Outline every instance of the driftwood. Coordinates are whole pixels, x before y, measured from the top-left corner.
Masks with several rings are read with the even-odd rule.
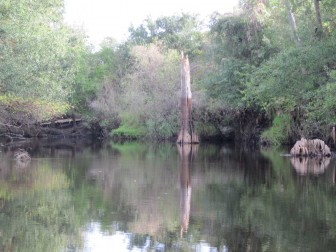
[[[65,119],[61,119],[53,121],[49,121],[40,123],[41,126],[44,127],[49,126],[53,126],[57,125],[59,127],[69,127],[69,125],[72,126],[77,126],[75,125],[82,121],[82,119],[80,118],[67,118]]]
[[[329,147],[322,140],[318,139],[308,140],[304,138],[300,139],[302,140],[297,141],[291,150],[290,153],[291,156],[295,156],[308,157],[308,156],[313,157],[327,157],[331,156],[331,152]]]
[[[51,137],[84,137],[91,136],[99,138],[103,137],[105,133],[103,129],[98,122],[94,123],[85,122],[81,118],[77,118],[73,115],[71,118],[67,118],[57,119],[52,121],[48,121],[29,124],[23,124],[19,125],[11,124],[7,123],[7,124],[0,123],[0,137],[3,137],[7,143],[12,143],[18,140],[24,140],[25,138],[38,137],[36,138]]]

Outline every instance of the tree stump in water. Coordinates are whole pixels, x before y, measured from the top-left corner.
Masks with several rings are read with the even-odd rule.
[[[318,139],[308,140],[304,138],[301,138],[301,140],[297,141],[289,153],[293,156],[309,156],[314,157],[318,156],[322,157],[331,156],[331,152],[329,147],[322,140]]]
[[[177,143],[184,144],[199,143],[199,138],[195,132],[193,123],[192,118],[192,97],[190,81],[190,67],[189,63],[188,56],[182,53],[181,70],[181,123],[180,130],[178,136]]]

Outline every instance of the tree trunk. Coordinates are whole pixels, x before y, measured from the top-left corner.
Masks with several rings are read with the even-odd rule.
[[[314,4],[316,17],[318,26],[316,32],[316,34],[319,38],[323,33],[323,28],[321,15],[320,8],[320,0],[314,0]]]
[[[292,8],[289,2],[287,1],[285,1],[285,4],[288,10],[289,18],[291,25],[295,42],[297,46],[300,46],[301,44],[300,38],[298,34],[296,22],[294,14],[292,11]]]
[[[180,130],[177,141],[178,143],[183,144],[198,143],[199,141],[198,137],[195,132],[193,123],[192,118],[192,96],[190,84],[190,67],[189,63],[188,56],[182,53],[181,68],[181,121]]]

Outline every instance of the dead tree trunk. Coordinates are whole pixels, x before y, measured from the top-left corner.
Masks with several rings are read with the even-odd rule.
[[[290,3],[286,0],[285,3],[286,6],[288,11],[289,19],[289,20],[291,24],[292,29],[295,42],[297,46],[300,46],[301,44],[300,38],[298,34],[296,22],[294,14],[292,11],[292,7]]]
[[[182,53],[181,68],[181,123],[177,141],[178,143],[183,144],[198,143],[199,141],[198,137],[195,132],[192,117],[192,96],[190,82],[190,67],[189,63],[188,56]]]
[[[320,37],[323,33],[323,27],[321,15],[320,8],[320,0],[314,0],[314,4],[316,17],[318,26],[316,34]]]

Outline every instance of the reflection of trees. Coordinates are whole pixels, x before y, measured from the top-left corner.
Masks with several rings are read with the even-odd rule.
[[[3,147],[3,151],[8,152],[16,150],[17,148],[21,148],[27,150],[32,155],[36,157],[62,157],[60,158],[69,157],[74,157],[76,153],[78,154],[89,148],[94,152],[94,151],[103,147],[104,143],[99,141],[93,141],[93,139],[83,138],[56,138],[51,141],[49,139],[45,139],[34,139],[26,140],[23,142],[12,143]]]
[[[332,251],[336,244],[335,235],[335,229],[336,219],[333,214],[336,212],[335,199],[334,195],[335,191],[332,182],[332,170],[328,169],[318,177],[306,177],[298,176],[292,172],[292,167],[288,158],[282,157],[277,153],[273,153],[269,152],[264,154],[272,161],[273,177],[273,183],[267,186],[261,184],[254,186],[254,192],[252,195],[250,189],[246,190],[239,199],[239,203],[244,219],[248,223],[248,227],[261,235],[268,237],[264,242],[273,244],[272,247],[277,247],[279,251]]]
[[[333,169],[326,170],[325,174],[313,179],[294,175],[289,158],[282,157],[277,153],[264,153],[265,157],[242,152],[235,152],[231,150],[220,151],[221,155],[213,155],[217,164],[211,164],[210,160],[200,150],[197,161],[193,166],[193,179],[197,179],[195,184],[193,180],[193,201],[195,206],[193,210],[193,224],[188,228],[194,239],[202,239],[208,241],[220,250],[225,246],[231,251],[299,251],[332,251],[336,243],[334,238],[336,219],[335,215],[336,209],[334,193],[335,189],[332,183]]]
[[[0,171],[0,194],[2,198],[0,206],[0,251],[24,251],[28,252],[49,251],[61,251],[68,246],[79,244],[79,227],[73,206],[71,196],[68,190],[70,185],[68,180],[61,170],[52,170],[49,161],[33,161],[29,167],[25,168],[15,166],[10,158],[2,157],[1,162],[2,169]]]
[[[196,155],[192,155],[190,148],[179,152],[182,158],[180,163],[175,145],[149,146],[135,143],[123,145],[114,145],[112,149],[105,149],[94,155],[86,150],[76,154],[73,158],[32,160],[30,169],[15,169],[9,157],[3,157],[0,163],[0,251],[7,251],[11,246],[18,251],[54,251],[73,243],[72,239],[76,240],[80,223],[85,223],[90,220],[98,221],[103,232],[110,233],[120,230],[130,235],[130,247],[142,248],[149,240],[152,248],[159,243],[164,245],[166,251],[189,251],[200,239],[221,251],[226,247],[231,251],[312,251],[332,251],[336,244],[336,215],[335,188],[333,182],[335,175],[334,161],[330,160],[330,168],[318,176],[298,176],[294,173],[289,159],[281,156],[277,153],[249,153],[238,149],[201,145]],[[188,229],[188,234],[181,240],[178,234],[182,227],[183,231]],[[193,200],[191,215],[190,210],[191,198],[191,183]],[[191,156],[193,156],[192,175],[190,176]],[[56,149],[55,157],[61,153]],[[177,220],[180,212],[182,221]]]
[[[188,157],[183,163],[176,163],[177,158],[173,147],[168,145],[158,147],[138,145],[114,146],[114,151],[119,153],[102,155],[91,164],[91,169],[99,168],[102,175],[96,183],[101,186],[105,199],[115,205],[112,209],[113,215],[105,214],[113,221],[120,224],[119,230],[132,233],[132,244],[144,244],[149,234],[152,244],[157,241],[165,244],[166,249],[175,248],[181,239],[176,235],[181,227],[188,230],[188,235],[183,239],[189,249],[196,241],[204,240],[221,251],[225,246],[231,251],[321,251],[332,251],[335,246],[336,218],[335,190],[331,180],[333,169],[328,169],[315,180],[294,175],[289,158],[282,157],[278,154],[250,152],[214,146],[200,146],[192,165],[193,177],[190,176],[190,157],[188,149],[183,155]],[[190,216],[190,207],[191,183],[193,201],[192,216]],[[182,213],[182,223],[175,222],[179,212]],[[179,202],[180,195],[180,208],[171,202]],[[180,166],[180,170],[175,168]]]
[[[178,223],[176,217],[179,212],[178,205],[171,203],[178,201],[178,171],[176,167],[176,150],[174,145],[162,145],[152,146],[135,143],[127,143],[120,145],[115,143],[112,150],[113,156],[108,152],[102,153],[99,158],[93,160],[87,172],[87,177],[92,177],[92,174],[99,174],[96,181],[96,185],[102,188],[104,199],[113,205],[113,221],[117,221],[119,226],[120,230],[134,233],[140,235],[149,235],[158,239],[165,238],[166,232],[174,233]]]

